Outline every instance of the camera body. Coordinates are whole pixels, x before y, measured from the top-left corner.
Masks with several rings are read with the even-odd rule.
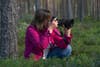
[[[73,27],[74,23],[74,19],[64,19],[66,18],[59,19],[55,16],[51,17],[51,20],[49,21],[53,21],[55,18],[58,22],[58,26],[62,26],[63,28],[63,26],[68,29]]]
[[[58,19],[58,26],[63,26],[68,29],[73,27],[74,23],[74,19]]]

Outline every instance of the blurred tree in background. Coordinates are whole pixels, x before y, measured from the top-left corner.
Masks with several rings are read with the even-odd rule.
[[[100,20],[100,0],[17,0],[17,2],[19,10],[19,16],[22,17],[24,16],[22,15],[29,14],[34,14],[35,9],[41,8],[45,8],[50,10],[52,13],[52,15],[57,15],[55,16],[61,17],[68,18],[68,15],[72,15],[73,13],[73,18],[79,18],[81,22],[83,18],[84,20],[84,17],[89,16],[97,20]],[[72,13],[69,13],[70,12]]]
[[[17,42],[17,28],[16,30],[17,24],[17,16],[18,18],[17,14],[18,15],[17,11],[17,7],[16,0],[0,0],[0,58],[11,58],[16,59],[17,57],[17,50],[18,52],[17,47],[18,43]]]

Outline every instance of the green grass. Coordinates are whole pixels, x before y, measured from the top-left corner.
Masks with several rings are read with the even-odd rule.
[[[22,22],[22,20],[19,24],[18,29],[18,42],[19,54],[19,58],[16,60],[9,59],[5,60],[0,60],[0,67],[100,67],[100,21],[96,21],[91,19],[87,17],[84,21],[80,23],[78,20],[75,20],[75,24],[72,31],[73,31],[73,37],[71,45],[72,45],[73,51],[71,57],[67,59],[63,58],[65,59],[52,58],[52,59],[43,60],[41,59],[40,61],[36,62],[31,59],[33,58],[31,58],[28,60],[26,60],[23,58],[24,44],[25,30],[28,25],[28,23],[26,22]]]

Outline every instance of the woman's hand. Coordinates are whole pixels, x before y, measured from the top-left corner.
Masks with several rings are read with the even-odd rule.
[[[65,32],[66,36],[70,37],[71,33],[71,30],[73,29],[69,28],[70,29],[65,28]]]
[[[50,25],[48,29],[49,33],[52,33],[53,31],[53,29]]]

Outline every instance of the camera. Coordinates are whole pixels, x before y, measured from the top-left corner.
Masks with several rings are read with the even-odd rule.
[[[50,21],[53,21],[55,18],[58,22],[58,26],[62,26],[63,28],[63,26],[68,29],[73,27],[74,23],[74,19],[64,19],[66,18],[59,19],[55,16],[53,16]]]
[[[73,27],[74,23],[74,19],[58,19],[58,26],[63,26],[68,29]]]

